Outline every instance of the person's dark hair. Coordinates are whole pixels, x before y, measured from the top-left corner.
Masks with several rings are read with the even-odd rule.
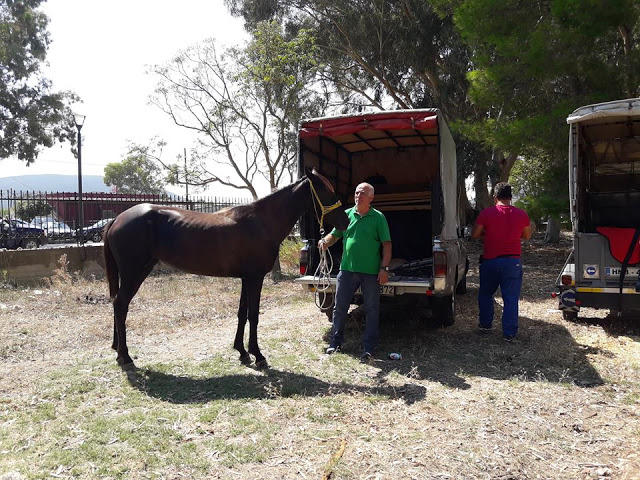
[[[494,196],[499,199],[512,199],[512,188],[510,184],[506,182],[501,182],[496,184],[494,188]]]

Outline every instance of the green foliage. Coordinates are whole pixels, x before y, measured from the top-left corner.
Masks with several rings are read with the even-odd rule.
[[[143,194],[160,194],[164,192],[164,187],[166,183],[161,177],[161,170],[152,160],[141,154],[136,154],[126,157],[121,163],[111,163],[106,165],[104,171],[104,183],[111,186],[115,186],[120,193]]]
[[[489,111],[490,115],[468,128],[474,138],[485,138],[486,143],[500,149],[520,154],[534,153],[537,148],[553,153],[566,150],[566,117],[573,109],[586,104],[637,96],[640,92],[640,47],[631,40],[640,34],[640,4],[632,0],[540,0],[533,2],[522,2],[518,0],[465,0],[446,2],[454,12],[455,22],[464,38],[473,49],[473,69],[468,76],[470,84],[469,93],[475,104]]]
[[[543,154],[527,157],[516,163],[511,173],[510,181],[514,188],[514,194],[518,199],[514,204],[528,212],[532,221],[539,225],[550,216],[558,218],[564,215],[568,215],[569,209],[568,182],[568,172],[566,164],[562,161],[554,161]]]
[[[52,206],[46,202],[41,200],[36,201],[18,202],[15,206],[15,213],[17,217],[29,222],[38,216],[47,216],[51,214],[53,210]]]
[[[46,61],[46,54],[50,40],[47,30],[48,19],[45,14],[37,10],[43,0],[13,0],[0,2],[0,159],[15,157],[29,164],[35,161],[42,147],[52,147],[56,141],[61,142],[68,141],[75,146],[75,129],[69,104],[78,101],[78,97],[69,92],[51,92],[51,82],[40,74],[40,65]]]
[[[282,270],[286,273],[295,274],[299,272],[299,254],[303,244],[299,237],[289,237],[283,241],[280,247],[280,261]]]

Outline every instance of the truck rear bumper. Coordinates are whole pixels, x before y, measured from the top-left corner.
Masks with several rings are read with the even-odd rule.
[[[637,294],[634,289],[628,288],[622,289],[622,298],[620,298],[620,293],[576,292],[576,298],[580,303],[580,307],[607,308],[613,310],[640,310],[640,294]]]
[[[388,282],[381,286],[383,295],[389,295],[394,296],[407,294],[434,295],[433,283],[433,279],[412,277],[400,277],[392,276]],[[308,275],[293,280],[309,291],[315,291],[318,280],[316,277]],[[330,280],[330,285],[327,286],[326,292],[335,292],[336,284],[336,277],[332,276]]]

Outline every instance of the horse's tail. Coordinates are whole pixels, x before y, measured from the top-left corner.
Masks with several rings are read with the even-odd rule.
[[[108,232],[113,222],[112,220],[105,227],[103,237],[103,248],[105,264],[106,274],[109,286],[110,297],[113,302],[119,290],[119,272],[118,267],[110,247],[108,237]]]

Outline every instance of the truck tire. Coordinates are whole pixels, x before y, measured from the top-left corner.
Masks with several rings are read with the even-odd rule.
[[[569,310],[563,310],[562,315],[563,313],[563,319],[569,321],[576,321],[578,317],[578,312],[573,311]]]
[[[469,260],[468,258],[466,259],[465,270],[464,275],[460,282],[456,285],[456,294],[463,294],[467,293],[467,275],[469,268]]]
[[[454,325],[455,320],[455,293],[450,296],[440,297],[432,297],[432,312],[435,322],[445,327]]]
[[[465,274],[461,281],[457,284],[456,289],[456,294],[465,294],[467,291],[467,281],[466,272]]]

